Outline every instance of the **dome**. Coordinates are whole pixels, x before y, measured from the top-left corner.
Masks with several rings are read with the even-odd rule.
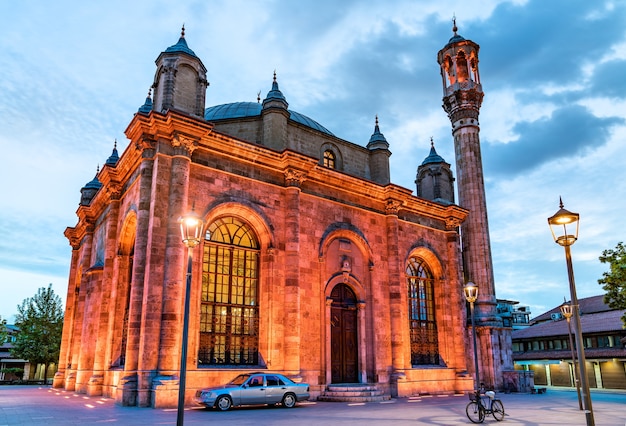
[[[434,144],[431,140],[431,149],[429,155],[423,160],[422,165],[437,163],[446,163],[446,161],[439,155],[437,153],[434,146]]]
[[[197,58],[196,54],[189,48],[186,42],[185,37],[185,31],[184,24],[181,31],[181,35],[177,43],[167,48],[164,53],[185,53],[193,57]]]
[[[102,184],[97,177],[97,174],[93,179],[84,186],[83,189],[93,189],[97,190],[101,188],[102,186]]]
[[[454,36],[450,38],[448,44],[446,45],[450,45],[458,42],[466,40],[461,36],[457,34],[454,35]]]
[[[211,122],[217,121],[249,117],[260,117],[262,109],[262,104],[254,102],[238,102],[213,106],[205,109],[204,119]],[[290,119],[295,122],[310,128],[334,137],[334,134],[314,120],[296,111],[288,110],[290,114]]]

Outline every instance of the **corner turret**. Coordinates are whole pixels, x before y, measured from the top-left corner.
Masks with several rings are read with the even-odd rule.
[[[429,154],[424,160],[417,170],[416,183],[416,196],[433,201],[445,204],[454,204],[454,178],[450,166],[435,150],[433,138],[431,138],[431,149]]]
[[[373,181],[380,184],[385,185],[390,183],[390,175],[389,158],[391,155],[389,148],[389,144],[384,136],[380,131],[379,127],[378,116],[376,116],[374,133],[372,134],[366,148],[370,151],[370,174]]]
[[[98,166],[96,174],[93,179],[89,182],[80,190],[81,194],[80,205],[83,206],[89,206],[94,197],[99,190],[102,186],[102,183],[99,181],[98,176],[99,170],[99,166]]]
[[[262,143],[266,146],[273,149],[280,150],[287,148],[287,126],[290,115],[288,108],[288,103],[285,97],[280,90],[278,85],[275,70],[274,73],[272,87],[263,101],[261,113],[263,120],[263,139]]]
[[[157,69],[153,84],[154,94],[153,111],[164,112],[171,109],[183,112],[204,119],[206,89],[209,84],[206,78],[206,69],[202,62],[188,46],[185,39],[185,30],[183,25],[181,36],[176,44],[167,48],[156,60]]]

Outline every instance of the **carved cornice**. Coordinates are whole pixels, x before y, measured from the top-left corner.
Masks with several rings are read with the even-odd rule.
[[[156,140],[154,140],[153,136],[148,134],[144,134],[135,141],[135,148],[142,152],[142,158],[151,158],[154,156],[156,148]]]
[[[458,228],[461,224],[463,221],[463,219],[458,217],[448,217],[445,219],[445,223],[446,229],[452,230]]]
[[[306,179],[306,173],[300,170],[292,168],[287,168],[284,172],[285,182],[286,186],[297,187],[299,188]]]
[[[78,235],[77,230],[76,228],[72,227],[67,227],[64,233],[64,234],[69,241],[69,243],[73,250],[78,250],[80,247],[81,240],[82,238]]]
[[[192,153],[199,145],[199,141],[196,139],[180,133],[176,132],[173,137],[170,144],[174,147],[177,154],[183,154],[191,157]]]
[[[386,199],[385,211],[387,215],[396,215],[397,217],[400,207],[402,206],[402,202],[398,200],[392,199],[388,199],[387,201]]]

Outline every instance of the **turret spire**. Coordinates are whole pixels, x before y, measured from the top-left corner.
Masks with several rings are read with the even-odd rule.
[[[115,139],[114,143],[114,147],[112,153],[108,159],[106,160],[105,165],[113,167],[115,167],[119,159],[119,155],[117,149],[117,140]]]

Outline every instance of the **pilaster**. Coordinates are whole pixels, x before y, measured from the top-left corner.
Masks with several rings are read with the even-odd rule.
[[[142,320],[144,288],[148,245],[148,237],[150,233],[150,212],[152,200],[152,180],[154,164],[155,142],[147,138],[136,141],[137,148],[142,150],[142,158],[139,168],[139,198],[137,208],[137,228],[131,286],[129,310],[129,322],[125,363],[125,372],[124,377],[118,386],[117,400],[124,405],[137,402],[137,394],[139,386],[137,372],[139,364],[140,350],[140,341],[142,333]]]
[[[403,341],[403,332],[407,326],[403,322],[403,311],[407,308],[402,305],[403,296],[402,298],[401,272],[399,254],[399,235],[398,210],[400,206],[399,202],[395,200],[388,200],[386,210],[387,250],[389,278],[388,287],[388,295],[390,314],[391,336],[392,366],[392,381],[403,380],[404,373],[401,372],[407,367],[405,352],[405,345]]]
[[[284,303],[284,351],[285,369],[291,374],[300,374],[300,345],[301,341],[300,328],[300,273],[300,185],[304,178],[303,173],[289,168],[285,173],[285,182],[287,186],[285,190],[286,207],[285,212],[285,280]]]

